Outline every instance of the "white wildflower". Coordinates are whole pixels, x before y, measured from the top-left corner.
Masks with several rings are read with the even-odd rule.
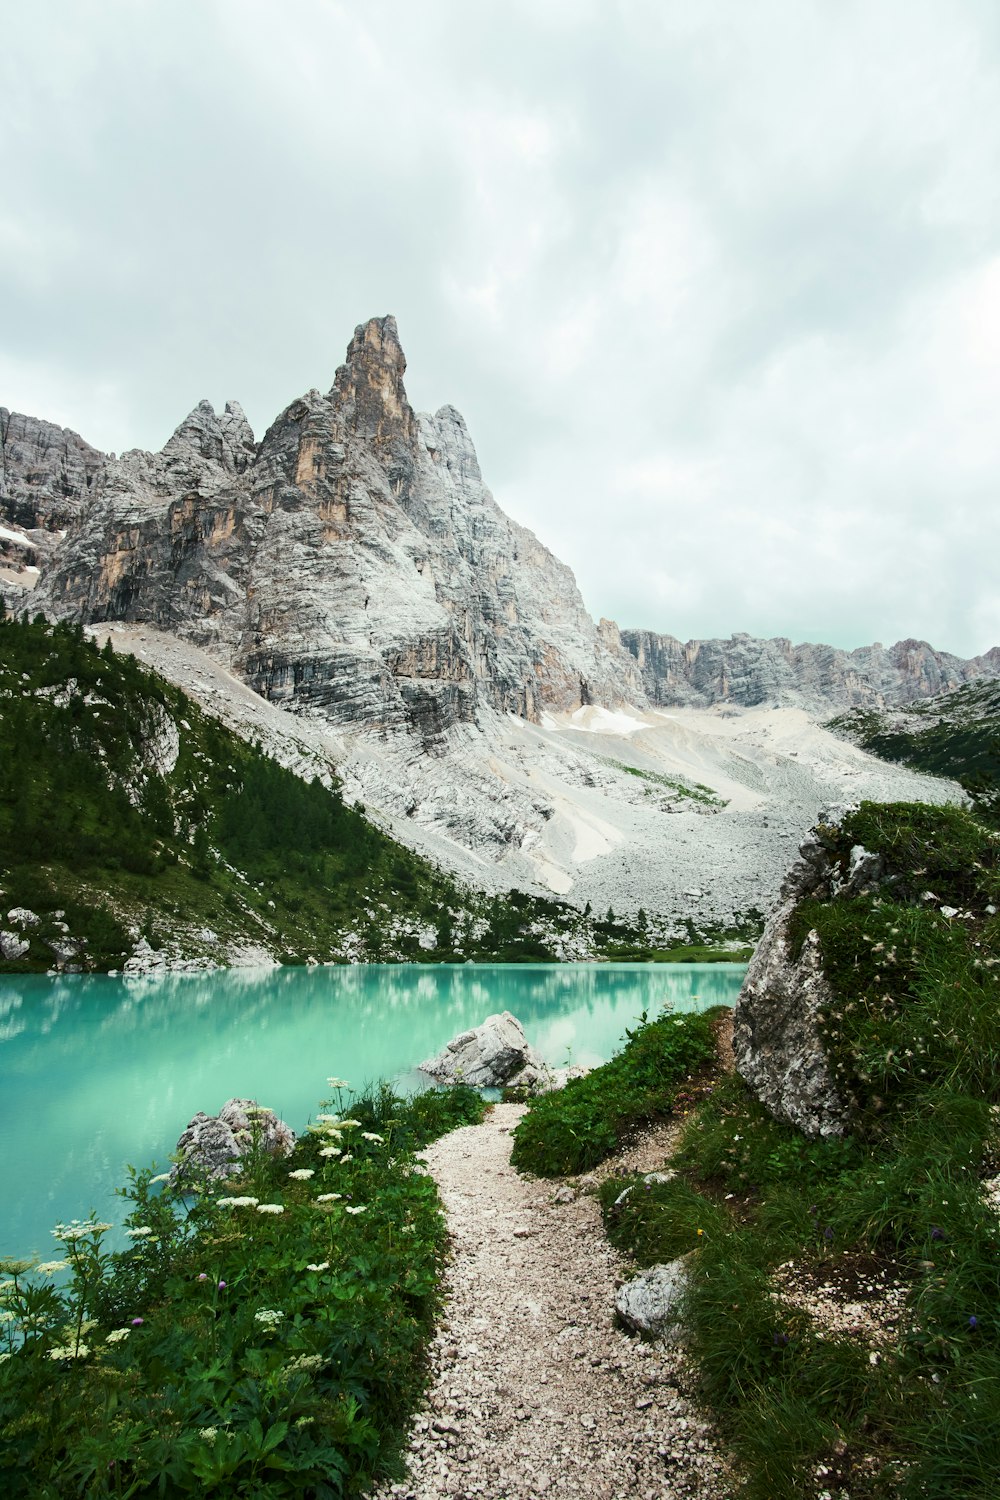
[[[281,1204],[256,1204],[256,1211],[263,1214],[278,1215],[283,1214],[284,1208]]]
[[[335,1077],[331,1077],[327,1079],[328,1086],[337,1089],[343,1089],[350,1088],[349,1083],[345,1080]]]
[[[169,1182],[171,1173],[167,1172],[165,1173],[158,1174],[150,1178],[150,1186],[157,1184]]]
[[[45,1275],[53,1275],[60,1271],[68,1268],[70,1263],[68,1260],[59,1260],[39,1263],[36,1269],[38,1273]]]
[[[255,1321],[264,1326],[269,1327],[274,1327],[284,1318],[284,1314],[281,1310],[260,1309],[255,1314]]]
[[[107,1335],[106,1342],[110,1344],[121,1342],[129,1336],[131,1331],[130,1327],[122,1327],[114,1330]]]
[[[382,1135],[372,1132],[362,1132],[362,1138],[367,1141],[377,1143],[384,1143],[384,1138]]]
[[[356,1206],[347,1206],[345,1211],[349,1214],[356,1215],[367,1211],[367,1206],[363,1205]]]
[[[51,1360],[62,1360],[83,1359],[89,1356],[90,1351],[87,1345],[81,1343],[77,1345],[55,1346],[48,1351]]]
[[[318,1203],[326,1203],[336,1201],[342,1199],[342,1194],[334,1192],[329,1192],[318,1195],[315,1201]]]
[[[308,1264],[306,1268],[307,1271],[315,1273],[320,1273],[329,1269],[329,1261],[325,1261],[317,1264]]]
[[[353,1160],[353,1155],[349,1153],[345,1154],[341,1157],[341,1163],[345,1164]]]
[[[221,1197],[216,1200],[217,1206],[230,1208],[243,1207],[258,1207],[259,1201],[257,1198],[250,1196],[241,1196],[237,1197]]]
[[[154,1231],[149,1226],[138,1226],[126,1230],[125,1233],[129,1238],[139,1239],[153,1236]]]
[[[328,1146],[320,1149],[318,1154],[321,1158],[330,1159],[335,1159],[340,1157],[341,1153],[337,1147],[333,1146]]]
[[[288,1176],[292,1179],[301,1181],[305,1181],[311,1178],[315,1173],[314,1169],[300,1168],[289,1172]]]
[[[207,1442],[213,1443],[216,1439],[218,1435],[218,1428],[213,1426],[209,1426],[199,1430],[199,1436]]]

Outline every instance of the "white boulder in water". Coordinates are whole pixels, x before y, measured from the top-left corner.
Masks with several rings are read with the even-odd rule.
[[[479,1027],[463,1032],[451,1040],[439,1055],[420,1064],[420,1069],[440,1083],[463,1083],[475,1087],[519,1087],[539,1091],[550,1087],[552,1071],[528,1043],[521,1023],[508,1011],[488,1017]]]

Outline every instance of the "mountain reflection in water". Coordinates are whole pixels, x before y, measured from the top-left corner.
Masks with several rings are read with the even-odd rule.
[[[408,1088],[422,1086],[415,1065],[437,1052],[458,1032],[479,1024],[489,1013],[509,1009],[522,1021],[529,1039],[550,1065],[595,1064],[611,1056],[643,1011],[655,1016],[665,1004],[684,1012],[736,1001],[745,965],[580,965],[372,966],[236,971],[135,980],[97,976],[0,978],[0,1254],[53,1253],[50,1231],[57,1220],[97,1213],[118,1219],[122,1208],[113,1195],[128,1163],[165,1165],[179,1135],[197,1109],[214,1114],[229,1096],[257,1097],[300,1132],[326,1093],[327,1076],[346,1077],[356,1089],[384,1077]]]

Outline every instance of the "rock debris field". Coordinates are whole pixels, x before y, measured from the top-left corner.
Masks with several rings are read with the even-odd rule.
[[[617,1329],[614,1318],[614,1290],[628,1275],[603,1233],[598,1199],[586,1189],[620,1168],[650,1170],[662,1165],[677,1127],[667,1127],[571,1187],[522,1177],[510,1166],[511,1134],[525,1107],[500,1103],[481,1125],[456,1130],[427,1149],[423,1156],[442,1193],[452,1240],[452,1257],[446,1276],[444,1313],[432,1348],[433,1378],[424,1407],[413,1422],[407,1456],[408,1478],[377,1491],[377,1500],[434,1500],[441,1496],[518,1500],[539,1496],[591,1496],[609,1500],[671,1500],[672,1496],[717,1500],[731,1493],[727,1463],[704,1420],[683,1393],[691,1384],[682,1349],[665,1341],[645,1344]]]

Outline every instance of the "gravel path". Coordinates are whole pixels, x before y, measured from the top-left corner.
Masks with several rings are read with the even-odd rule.
[[[604,1238],[598,1203],[591,1194],[519,1176],[510,1165],[511,1132],[525,1106],[498,1104],[480,1126],[457,1129],[424,1153],[444,1201],[454,1249],[445,1284],[446,1307],[432,1350],[434,1377],[425,1406],[414,1422],[408,1454],[409,1481],[381,1489],[378,1499],[435,1500],[441,1496],[520,1500],[536,1497],[594,1496],[607,1500],[670,1500],[674,1497],[720,1500],[731,1492],[725,1463],[707,1426],[682,1393],[689,1383],[681,1350],[665,1344],[644,1344],[614,1327],[613,1294],[623,1275],[620,1259]],[[671,1133],[663,1131],[629,1153],[628,1165],[647,1169],[662,1165]]]

